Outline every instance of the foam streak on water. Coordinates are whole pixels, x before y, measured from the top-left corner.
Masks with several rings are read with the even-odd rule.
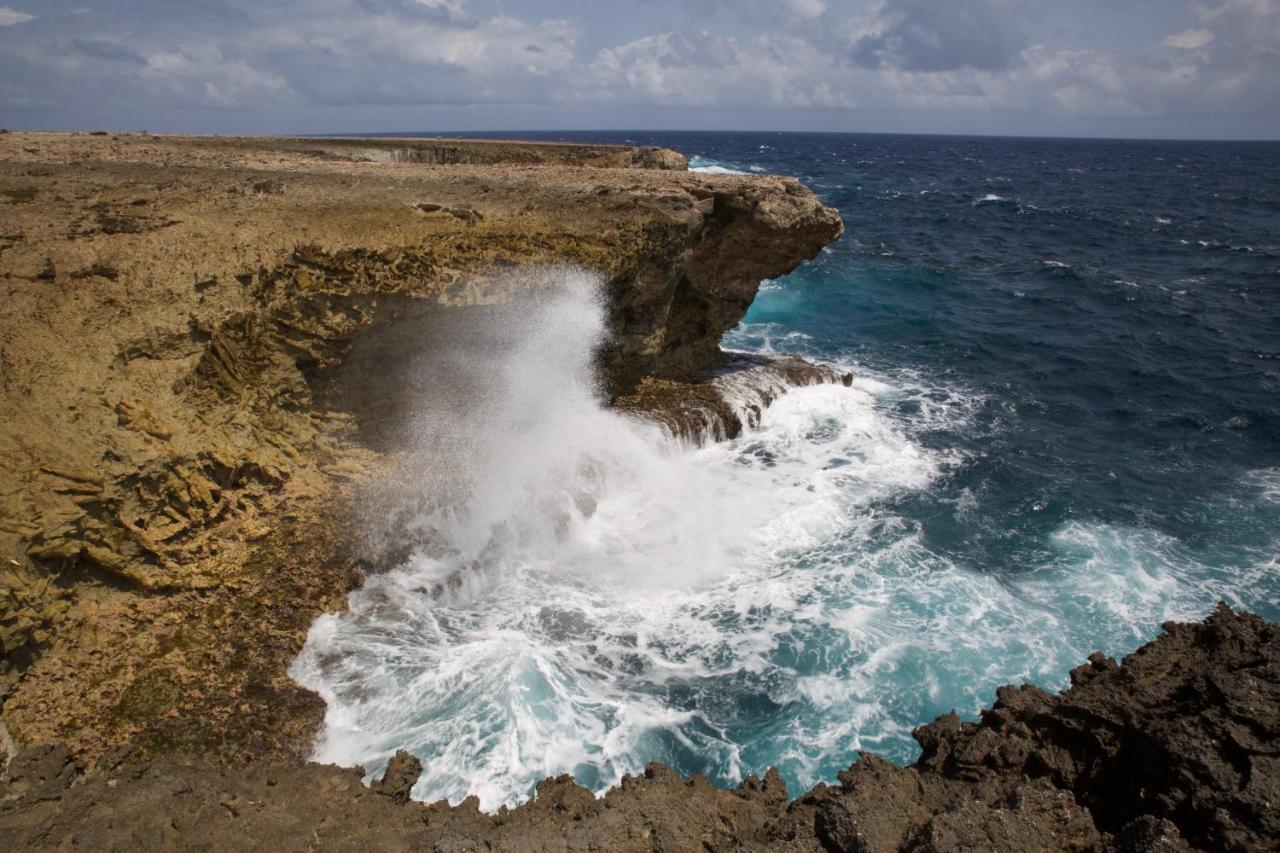
[[[1216,596],[1233,596],[1240,574],[1211,568],[1220,561],[1149,531],[1082,522],[1066,522],[1018,573],[961,565],[935,551],[908,507],[973,461],[924,438],[934,431],[960,428],[978,404],[972,393],[872,375],[856,366],[854,387],[827,385],[793,389],[766,411],[759,424],[737,440],[695,448],[677,444],[656,428],[601,407],[589,364],[603,329],[590,277],[564,272],[561,284],[517,314],[522,320],[502,332],[514,345],[473,373],[463,404],[425,412],[416,430],[424,453],[449,455],[454,503],[425,502],[414,527],[432,530],[448,547],[420,550],[406,563],[352,593],[350,612],[319,619],[291,673],[329,703],[315,759],[364,766],[374,776],[399,747],[415,752],[427,767],[413,794],[427,800],[478,795],[485,809],[516,803],[544,776],[568,772],[598,792],[655,760],[727,785],[777,764],[794,793],[850,764],[859,748],[911,759],[910,728],[954,707],[969,714],[990,701],[995,685],[1028,679],[1053,686],[1094,647],[1119,652],[1150,636],[1163,618],[1199,615]],[[1261,470],[1230,499],[1274,507],[1277,476]],[[1261,550],[1229,556],[1264,586],[1276,572]],[[958,525],[979,516],[981,497],[964,490],[948,509]],[[425,477],[418,490],[441,488]]]

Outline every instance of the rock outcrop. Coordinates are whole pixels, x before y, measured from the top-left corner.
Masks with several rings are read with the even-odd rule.
[[[1280,812],[1275,807],[1280,776],[1280,627],[1222,607],[1201,624],[1166,624],[1164,635],[1117,663],[1096,655],[1072,674],[1072,687],[1056,696],[1030,686],[1000,688],[996,704],[972,724],[947,715],[915,732],[924,752],[917,764],[903,768],[865,754],[832,786],[820,785],[792,802],[776,772],[749,779],[730,792],[653,765],[598,799],[566,777],[545,780],[529,803],[489,816],[478,811],[476,802],[421,804],[402,798],[421,768],[405,753],[371,789],[361,784],[362,771],[310,764],[257,762],[233,771],[175,759],[140,761],[126,753],[110,753],[88,772],[64,748],[30,747],[17,755],[0,790],[0,833],[22,849],[65,849],[82,842],[103,850],[135,849],[139,844],[164,849],[294,849],[304,840],[316,849],[457,850],[967,851],[972,850],[1247,851],[1280,849]]]
[[[399,338],[508,301],[540,279],[525,272],[567,262],[600,275],[611,336],[599,363],[613,402],[691,440],[734,435],[786,386],[849,379],[794,359],[729,360],[717,340],[744,314],[761,279],[786,273],[841,233],[839,216],[789,178],[689,174],[675,151],[445,140],[269,140],[10,134],[0,136],[0,406],[0,755],[0,845],[7,849],[92,849],[683,850],[1280,850],[1280,628],[1222,607],[1202,624],[1178,625],[1119,664],[1097,656],[1072,673],[1072,687],[1057,696],[1031,686],[1002,688],[977,723],[947,715],[916,731],[923,755],[905,769],[865,754],[838,778],[791,801],[776,771],[727,791],[654,765],[598,799],[566,777],[543,781],[530,803],[486,816],[473,798],[455,807],[408,800],[422,765],[403,752],[371,788],[360,771],[303,762],[324,704],[284,674],[317,614],[343,608],[346,595],[376,565],[360,550],[347,497],[383,472],[396,447],[395,371],[383,369]],[[355,394],[334,379],[347,367],[370,378]]]
[[[647,421],[659,423],[672,436],[694,444],[736,438],[744,428],[758,426],[764,410],[788,389],[821,384],[852,385],[853,376],[826,365],[815,364],[793,356],[762,357],[738,354],[729,358],[722,366],[692,380],[645,376],[631,393],[614,398],[613,405],[617,409],[639,415]]]
[[[786,273],[841,233],[840,218],[791,178],[690,174],[681,155],[660,149],[454,140],[197,138],[13,133],[0,137],[0,282],[6,308],[0,322],[0,613],[0,694],[4,719],[18,742],[66,741],[82,759],[126,743],[152,754],[181,750],[232,760],[305,751],[324,711],[321,701],[289,680],[284,671],[317,614],[338,609],[365,569],[345,496],[387,464],[395,394],[335,395],[330,381],[359,340],[378,339],[426,315],[483,311],[534,284],[520,271],[563,263],[592,270],[602,282],[611,339],[600,361],[612,394],[630,396],[649,377],[692,383],[725,366],[718,338],[743,315],[761,279]]]

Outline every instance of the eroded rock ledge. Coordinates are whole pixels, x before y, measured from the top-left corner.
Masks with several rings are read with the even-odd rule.
[[[19,742],[65,742],[84,760],[126,743],[151,756],[182,751],[228,761],[305,753],[323,714],[322,700],[289,681],[285,671],[317,614],[339,609],[366,568],[346,495],[388,465],[386,399],[332,395],[329,381],[359,341],[375,340],[425,315],[483,311],[527,286],[522,270],[562,263],[593,271],[601,280],[610,335],[601,363],[611,394],[628,397],[651,378],[694,384],[725,365],[718,338],[743,316],[761,280],[786,273],[841,233],[840,217],[792,178],[690,174],[681,155],[660,149],[447,140],[209,138],[14,133],[0,136],[0,406],[0,696],[5,724]]]
[[[947,715],[915,731],[924,755],[906,769],[865,754],[833,786],[819,785],[790,804],[783,784],[774,771],[727,791],[653,765],[598,800],[567,777],[546,780],[529,803],[492,817],[479,812],[473,799],[456,807],[407,801],[407,794],[422,767],[404,752],[393,759],[383,780],[370,788],[361,784],[362,770],[299,763],[255,763],[237,770],[214,769],[205,762],[132,759],[126,751],[108,754],[88,773],[65,748],[35,747],[18,754],[0,791],[0,832],[23,849],[65,849],[78,841],[102,849],[135,849],[140,839],[157,848],[201,847],[220,850],[293,849],[304,839],[316,849],[442,850],[801,851],[993,850],[1240,851],[1278,849],[1280,838],[1280,627],[1222,606],[1202,624],[1166,624],[1164,635],[1117,663],[1097,655],[1071,673],[1072,687],[1055,696],[1034,687],[1004,687],[976,725]]]

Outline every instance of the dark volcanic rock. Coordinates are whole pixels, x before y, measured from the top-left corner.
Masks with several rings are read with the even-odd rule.
[[[405,750],[398,750],[389,762],[383,776],[373,787],[379,793],[389,797],[395,802],[402,805],[409,801],[411,789],[421,774],[423,766],[419,760]]]
[[[555,850],[718,851],[1069,850],[1156,851],[1280,849],[1280,761],[1280,627],[1222,606],[1202,624],[1167,624],[1163,635],[1117,664],[1098,655],[1072,673],[1073,687],[1056,696],[1032,687],[999,689],[997,702],[975,725],[948,714],[915,732],[925,752],[915,765],[903,769],[867,754],[841,775],[839,787],[819,785],[791,805],[776,770],[728,792],[653,764],[598,800],[567,776],[543,781],[531,801],[493,816],[480,813],[474,797],[455,807],[406,801],[421,765],[401,751],[372,791],[360,783],[361,771],[303,763],[255,764],[235,770],[165,759],[129,763],[127,753],[105,759],[87,775],[64,748],[28,747],[12,760],[0,794],[0,837],[9,849],[206,849]]]

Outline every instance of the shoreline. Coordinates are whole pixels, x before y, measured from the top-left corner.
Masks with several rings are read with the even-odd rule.
[[[337,849],[434,850],[508,849],[713,850],[1066,850],[1157,851],[1273,849],[1280,836],[1280,821],[1270,803],[1278,778],[1273,746],[1280,735],[1280,627],[1221,606],[1204,623],[1166,624],[1163,634],[1117,663],[1097,654],[1071,672],[1072,687],[1055,696],[1032,686],[1002,687],[976,724],[947,714],[913,732],[924,752],[916,763],[903,768],[864,752],[833,784],[819,784],[792,801],[776,771],[749,777],[734,790],[718,789],[699,776],[687,780],[656,763],[597,798],[566,775],[541,782],[532,798],[513,809],[483,814],[474,796],[457,805],[411,801],[408,794],[423,766],[406,752],[395,755],[382,778],[366,787],[363,769],[266,759],[226,768],[188,757],[141,759],[130,749],[108,752],[89,771],[62,746],[23,749],[9,764],[0,791],[0,828],[24,849],[59,849],[89,837],[101,849],[120,849],[146,837],[156,846],[251,850],[271,844],[289,848],[305,837],[314,845]]]
[[[395,369],[371,383],[367,366],[401,360],[400,344],[426,327],[493,310],[518,295],[519,272],[572,262],[603,278],[610,340],[600,362],[613,405],[656,421],[684,439],[731,437],[752,419],[713,385],[724,370],[768,374],[751,385],[765,407],[783,386],[850,380],[807,362],[737,363],[719,349],[720,335],[743,316],[761,281],[787,273],[842,233],[839,216],[792,178],[683,172],[684,157],[662,149],[463,140],[0,134],[0,206],[11,219],[0,236],[0,279],[13,309],[0,322],[5,408],[21,414],[0,432],[0,531],[7,595],[0,603],[0,712],[22,749],[10,753],[0,823],[36,844],[92,833],[100,804],[115,803],[121,831],[154,831],[182,845],[230,814],[219,843],[232,849],[259,833],[333,832],[336,843],[356,844],[385,822],[401,828],[406,849],[467,849],[467,843],[602,844],[630,849],[732,848],[833,849],[1046,845],[1049,837],[1076,849],[1182,849],[1177,843],[1247,846],[1278,832],[1256,808],[1278,771],[1262,743],[1238,747],[1259,761],[1245,779],[1182,767],[1172,796],[1109,805],[1114,780],[1082,765],[1132,760],[1078,727],[1085,718],[1120,740],[1140,738],[1132,719],[1164,715],[1165,689],[1192,690],[1197,702],[1171,708],[1174,729],[1144,751],[1189,750],[1179,725],[1231,732],[1215,679],[1250,678],[1248,690],[1276,697],[1276,627],[1222,610],[1203,625],[1178,627],[1116,666],[1099,658],[1073,672],[1074,687],[1059,699],[1032,688],[1004,689],[978,726],[947,716],[917,730],[925,755],[910,769],[865,756],[840,778],[840,789],[820,784],[790,805],[776,772],[727,792],[656,766],[599,801],[565,777],[545,782],[522,807],[487,817],[475,805],[403,804],[418,773],[398,758],[387,781],[366,789],[350,771],[304,763],[325,705],[285,673],[316,615],[345,609],[348,591],[398,558],[398,547],[368,550],[351,497],[394,465],[400,420]],[[1210,813],[1185,823],[1174,804],[1224,796],[1230,821]],[[1275,715],[1249,704],[1251,730],[1277,736]],[[156,829],[156,808],[186,810],[190,824]],[[1262,675],[1239,676],[1241,654],[1264,660]],[[172,786],[189,786],[190,801],[171,803]],[[256,809],[222,801],[225,787]]]
[[[788,272],[842,232],[839,217],[793,179],[707,176],[671,168],[684,157],[655,149],[448,141],[449,153],[490,163],[373,162],[333,140],[0,134],[0,198],[9,222],[0,238],[0,280],[12,309],[0,321],[5,408],[20,414],[0,429],[0,533],[8,595],[0,601],[3,719],[18,743],[65,742],[88,760],[125,743],[155,755],[182,749],[229,761],[306,752],[324,704],[285,675],[314,617],[344,608],[347,591],[395,554],[357,553],[359,521],[348,500],[393,461],[397,384],[338,377],[351,354],[427,323],[474,315],[506,301],[523,285],[515,272],[571,262],[603,279],[610,339],[600,363],[612,396],[625,398],[648,376],[680,387],[724,366],[718,336],[746,312],[760,280]],[[420,159],[437,157],[435,143],[414,141]]]

